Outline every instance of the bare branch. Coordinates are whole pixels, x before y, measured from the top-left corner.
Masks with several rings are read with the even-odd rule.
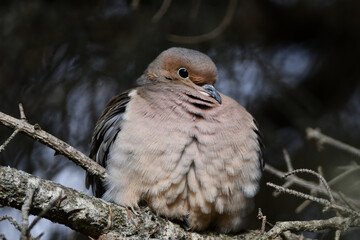
[[[296,213],[299,213],[303,211],[311,202],[310,200],[306,200],[304,201],[298,206],[297,207],[295,210]]]
[[[87,156],[68,144],[50,134],[45,131],[41,130],[38,124],[33,125],[29,124],[26,120],[17,119],[5,114],[0,111],[0,123],[8,127],[15,129],[19,129],[19,131],[24,133],[36,140],[48,146],[53,149],[57,152],[67,157],[71,160],[76,164],[80,166],[84,169],[91,174],[96,176],[103,180],[104,180],[107,174],[104,168],[91,159],[87,157]]]
[[[329,219],[323,220],[301,221],[279,222],[278,221],[271,230],[267,232],[267,236],[272,239],[278,236],[282,233],[289,230],[299,232],[301,231],[314,232],[325,229],[334,229],[345,230],[351,227],[360,227],[360,218],[354,220],[349,217],[345,218],[341,217],[334,217]]]
[[[298,206],[295,210],[296,213],[299,213],[305,209],[311,202],[310,200],[306,200]],[[318,174],[323,177],[323,173],[322,168],[321,166],[318,166]],[[310,191],[310,195],[317,195],[317,193],[316,189],[311,189]],[[321,186],[322,184],[322,182],[319,178],[319,185],[317,186]]]
[[[286,149],[283,149],[283,153],[285,161],[287,166],[288,172],[290,172],[294,170],[293,165],[292,167],[292,163],[288,152]]]
[[[21,226],[17,223],[15,219],[10,216],[6,215],[0,217],[0,222],[4,220],[8,220],[12,226],[13,225],[18,231],[21,231]]]
[[[168,40],[175,43],[190,44],[194,44],[203,42],[208,41],[215,38],[221,34],[230,24],[234,15],[236,10],[237,0],[230,0],[229,3],[226,14],[219,26],[212,30],[211,32],[196,36],[184,36],[169,34],[168,36]]]
[[[356,205],[351,202],[350,201],[342,192],[339,192],[339,195],[345,204],[351,209],[355,211],[360,211],[360,210]]]
[[[288,180],[290,181],[286,181],[282,186],[282,187],[287,188],[291,187],[294,183],[292,180]],[[276,191],[274,191],[273,194],[274,197],[278,197],[280,194],[280,192]]]
[[[341,231],[342,230],[336,230],[335,234],[335,238],[333,239],[338,240],[340,239]]]
[[[19,131],[19,129],[15,129],[15,130],[11,135],[0,147],[0,152],[2,152],[5,148],[16,135]]]
[[[21,235],[20,239],[23,240],[27,240],[28,238],[28,221],[29,213],[33,199],[34,194],[35,190],[35,187],[31,186],[29,186],[29,187],[26,191],[26,198],[21,208],[22,218],[22,222]]]
[[[19,103],[20,118],[22,120],[26,120],[26,117],[22,103]]]
[[[101,239],[110,239],[130,237],[142,239],[149,238],[149,232],[154,238],[163,239],[187,239],[189,235],[188,232],[170,221],[159,217],[147,207],[141,207],[139,210],[139,216],[136,216],[140,228],[136,228],[132,223],[127,220],[127,214],[125,208],[85,194],[79,191],[59,185],[50,181],[41,179],[21,171],[7,167],[0,166],[0,204],[13,207],[19,209],[24,204],[25,196],[29,183],[36,183],[37,189],[29,213],[36,215],[40,214],[49,204],[49,199],[53,199],[58,197],[60,192],[67,196],[58,206],[51,203],[52,207],[44,213],[44,217],[52,221],[63,224],[75,230],[93,238],[104,237]],[[236,239],[267,239],[258,231],[250,231],[245,234],[230,236],[224,234],[206,233],[200,234],[196,233],[192,233],[193,239],[219,238]],[[109,207],[111,207],[112,222],[111,223],[111,229],[108,229],[109,217]],[[156,232],[153,234],[155,225],[158,225]]]
[[[282,235],[286,235],[289,231],[312,231],[314,232],[323,229],[336,229],[335,238],[336,240],[340,239],[341,233],[351,227],[360,227],[360,213],[355,205],[341,193],[336,193],[330,189],[329,185],[333,184],[352,172],[359,169],[354,168],[347,170],[328,183],[323,176],[322,169],[321,167],[317,168],[319,173],[308,169],[301,169],[293,170],[286,174],[276,169],[271,166],[267,165],[265,170],[281,178],[288,178],[282,187],[268,182],[267,185],[272,187],[280,192],[289,194],[306,199],[296,210],[302,209],[311,202],[316,202],[326,207],[324,210],[329,209],[333,209],[336,211],[337,217],[325,220],[301,221],[278,222],[267,234],[268,237],[272,239]],[[296,173],[309,173],[315,175],[319,180],[319,185],[299,178],[293,175]],[[306,188],[310,191],[310,195],[287,188],[287,186],[292,186],[290,185],[295,184]],[[292,168],[290,156],[284,150],[284,156],[288,170]],[[313,196],[318,193],[319,193],[329,196],[331,201]],[[340,200],[345,203],[348,207],[341,206],[335,203],[335,199]],[[340,215],[341,212],[344,216]]]
[[[261,228],[261,234],[264,234],[265,232],[265,228],[267,220],[266,221],[266,216],[264,215],[263,214],[261,210],[261,208],[259,208],[258,211],[258,216],[257,214],[258,219],[262,221]]]
[[[286,193],[302,198],[310,200],[314,202],[316,202],[328,208],[331,208],[335,210],[339,210],[339,211],[347,214],[354,215],[358,217],[360,217],[360,213],[352,210],[348,208],[332,203],[329,201],[325,199],[312,196],[295,190],[284,188],[275,184],[268,182],[267,185],[268,186],[275,188],[278,191]]]
[[[344,143],[321,133],[320,129],[307,128],[306,130],[307,138],[309,139],[313,139],[317,140],[320,145],[325,144],[326,144],[330,145],[339,149],[355,155],[355,156],[360,157],[360,150],[350,145]]]
[[[288,181],[291,180],[295,184],[298,186],[303,187],[311,191],[313,189],[317,192],[326,196],[327,194],[327,190],[323,187],[320,186],[316,183],[302,179],[296,176],[290,176]],[[266,164],[264,170],[280,178],[282,178],[286,173],[287,172],[283,172],[275,168],[268,164]],[[342,201],[342,199],[337,192],[332,191],[332,195],[333,195],[335,200]],[[348,200],[354,204],[353,201],[354,200],[349,199]]]
[[[328,182],[329,185],[333,185],[338,182],[345,177],[354,172],[360,170],[360,166],[359,165],[355,165],[357,166],[352,167],[338,175],[332,179]]]
[[[152,20],[155,24],[156,23],[164,16],[171,4],[171,1],[173,0],[163,0],[162,4],[160,8],[157,12],[152,18]]]
[[[61,194],[59,194],[59,196],[55,198],[41,211],[39,215],[37,215],[37,216],[30,225],[27,231],[28,235],[29,234],[31,230],[42,217],[52,208],[56,205],[61,197]]]
[[[289,172],[282,177],[285,178],[286,178],[291,175],[297,173],[309,173],[314,175],[319,178],[319,179],[325,187],[325,188],[327,191],[327,193],[330,198],[331,203],[334,203],[335,201],[330,188],[323,176],[322,176],[314,171],[309,169],[297,169],[290,172]]]

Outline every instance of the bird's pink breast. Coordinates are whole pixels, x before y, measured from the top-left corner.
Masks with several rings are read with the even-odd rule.
[[[186,102],[178,92],[167,92],[168,96],[159,95],[156,102],[151,102],[157,96],[152,96],[146,99],[134,92],[131,103],[127,107],[121,131],[113,145],[110,156],[108,166],[110,178],[107,185],[116,185],[116,187],[110,188],[107,193],[116,202],[122,205],[133,206],[140,200],[146,200],[155,211],[163,215],[176,218],[189,215],[195,219],[204,215],[216,217],[217,215],[240,213],[246,206],[247,201],[242,189],[245,185],[255,193],[257,189],[257,182],[260,176],[257,152],[258,145],[253,131],[244,132],[242,137],[238,134],[242,129],[236,123],[224,127],[226,116],[216,116],[216,109],[197,109],[193,104]],[[251,121],[246,116],[243,121]],[[209,223],[204,222],[200,229]],[[252,171],[252,177],[248,173]],[[194,114],[195,110],[199,114]]]

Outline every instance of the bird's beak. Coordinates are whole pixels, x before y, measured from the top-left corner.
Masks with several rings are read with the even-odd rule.
[[[216,100],[220,105],[222,102],[221,97],[220,95],[213,85],[206,84],[202,86],[202,87],[208,95]]]

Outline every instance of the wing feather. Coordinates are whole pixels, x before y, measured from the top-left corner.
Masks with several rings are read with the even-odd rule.
[[[121,130],[121,125],[126,108],[127,105],[130,100],[129,92],[132,90],[129,90],[117,96],[110,100],[106,107],[106,108],[96,124],[91,143],[91,148],[89,157],[105,168],[107,164],[108,154],[110,149],[118,134]],[[98,197],[101,197],[104,192],[104,187],[102,182],[96,177],[88,173],[87,172],[86,179],[86,187],[88,188],[91,186],[93,194]]]

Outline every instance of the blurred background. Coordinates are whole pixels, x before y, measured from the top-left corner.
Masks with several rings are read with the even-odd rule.
[[[264,136],[266,163],[286,172],[282,149],[288,149],[295,168],[307,168],[315,170],[322,165],[325,177],[329,180],[343,171],[347,167],[360,159],[327,146],[319,152],[315,142],[306,139],[305,127],[318,127],[326,134],[360,148],[360,0],[277,0],[181,1],[99,0],[95,1],[37,0],[1,0],[0,5],[0,111],[19,118],[18,103],[22,102],[29,122],[40,124],[41,128],[88,154],[91,135],[95,124],[109,99],[127,89],[136,86],[136,80],[155,57],[162,51],[173,46],[180,46],[199,50],[209,55],[218,66],[219,76],[216,86],[219,91],[230,96],[246,107],[257,120]],[[63,156],[54,156],[54,151],[19,133],[0,155],[0,165],[7,165],[88,193],[84,186],[85,172]],[[282,185],[282,181],[265,172],[261,190],[256,199],[256,208],[260,207],[271,223],[282,220],[306,220],[326,218],[333,215],[325,212],[316,204],[311,204],[300,213],[295,213],[295,209],[303,200],[284,194],[274,199],[271,189],[264,185],[268,180]],[[78,239],[82,237],[65,227],[42,219],[32,232],[35,236],[44,231],[44,239]],[[332,188],[355,199],[359,199],[360,179],[357,171]],[[0,222],[0,231],[9,239],[18,239],[19,233],[7,222]],[[7,208],[0,208],[0,216],[10,214],[20,222],[21,216],[20,211]],[[334,231],[323,231],[317,234],[308,234],[305,236],[321,239],[333,239]],[[13,131],[0,125],[0,143],[6,140]],[[357,239],[360,231],[352,230],[343,235],[343,239]],[[260,228],[255,212],[250,218],[250,229]]]

